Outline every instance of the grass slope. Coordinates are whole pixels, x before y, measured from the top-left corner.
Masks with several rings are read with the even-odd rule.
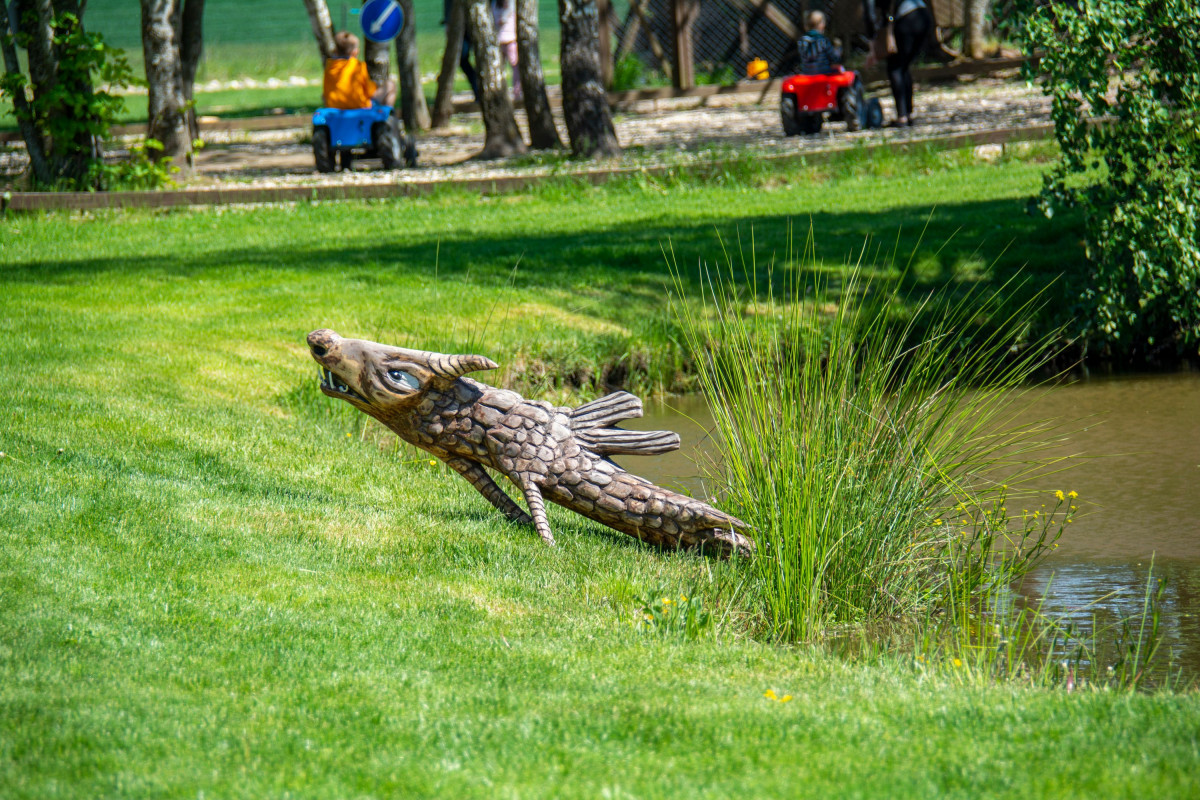
[[[1195,695],[1068,694],[983,684],[950,664],[922,668],[890,658],[849,664],[813,650],[778,648],[737,638],[733,623],[717,638],[688,642],[642,633],[629,626],[641,594],[662,591],[698,594],[724,614],[722,564],[642,549],[631,540],[552,508],[560,547],[545,549],[530,530],[505,523],[459,479],[362,426],[362,419],[318,395],[301,337],[314,327],[434,348],[481,351],[504,363],[549,351],[552,362],[583,365],[615,349],[664,349],[662,241],[690,259],[715,252],[714,232],[753,234],[760,257],[780,248],[787,220],[812,217],[834,262],[871,231],[911,244],[930,211],[920,197],[943,200],[926,240],[945,245],[920,261],[925,281],[986,281],[1028,259],[1035,277],[1071,268],[1070,251],[1045,252],[1065,233],[1020,216],[1018,199],[1037,187],[1037,165],[1010,164],[934,172],[894,164],[894,177],[860,174],[829,184],[798,175],[770,187],[631,184],[602,191],[565,187],[491,201],[453,193],[415,201],[193,212],[16,217],[0,221],[0,370],[7,380],[0,421],[0,777],[3,796],[308,797],[1149,796],[1192,796],[1198,788],[1200,705]],[[984,269],[975,248],[995,252],[1015,235],[1023,240],[995,270]]]

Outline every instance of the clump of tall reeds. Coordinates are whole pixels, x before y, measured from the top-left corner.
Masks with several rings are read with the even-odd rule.
[[[748,565],[754,573],[749,597],[769,635],[790,641],[814,638],[831,627],[959,613],[965,625],[976,624],[988,598],[1021,577],[1053,544],[1045,526],[1006,526],[992,523],[985,512],[1010,483],[1046,465],[1039,457],[1050,427],[1015,422],[1021,390],[1051,355],[1050,339],[1028,341],[1029,306],[1006,311],[998,296],[951,297],[936,292],[915,301],[849,267],[833,282],[801,267],[776,269],[762,288],[752,266],[702,268],[705,296],[677,304],[677,313],[715,420],[716,451],[709,473],[727,508],[752,526],[759,554]]]

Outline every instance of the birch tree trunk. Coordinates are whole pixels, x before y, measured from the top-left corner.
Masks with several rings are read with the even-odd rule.
[[[304,0],[305,5],[318,48],[319,54],[323,64],[326,59],[334,57],[336,49],[333,37],[334,32],[332,20],[325,0]]]
[[[148,105],[149,118],[147,136],[159,141],[163,147],[161,151],[151,151],[154,159],[170,157],[175,165],[185,172],[190,170],[191,142],[184,113],[185,105],[181,76],[180,50],[175,37],[174,16],[178,10],[174,0],[141,0],[142,37],[146,76],[149,90]]]
[[[381,88],[385,86],[390,77],[390,63],[389,44],[377,42],[363,37],[362,46],[362,60],[366,64],[371,81]]]
[[[448,124],[453,112],[453,88],[460,58],[466,24],[465,0],[453,0],[445,21],[446,31],[446,45],[437,82],[437,89],[432,114],[432,127],[436,129],[444,127]]]
[[[516,0],[517,25],[518,65],[528,121],[530,143],[533,149],[559,149],[563,147],[550,107],[546,90],[539,50],[538,0]]]
[[[399,95],[400,117],[407,131],[411,134],[430,128],[430,118],[421,83],[416,34],[416,23],[412,0],[399,0],[404,16],[404,23],[396,39],[396,47],[399,76]]]
[[[558,0],[561,31],[561,68],[564,115],[573,153],[583,156],[609,156],[618,154],[622,151],[616,136],[601,76],[598,37],[598,13],[595,0]]]
[[[485,141],[483,150],[475,157],[481,159],[499,158],[526,152],[526,148],[516,123],[514,112],[505,78],[507,64],[502,59],[493,28],[490,4],[487,0],[470,0],[467,10],[467,19],[475,49],[479,72],[482,115],[485,127]]]

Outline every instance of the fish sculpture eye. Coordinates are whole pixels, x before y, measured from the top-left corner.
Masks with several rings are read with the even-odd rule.
[[[409,373],[402,370],[394,369],[387,372],[389,378],[394,382],[404,387],[412,390],[416,390],[420,388],[420,382],[416,377]]]

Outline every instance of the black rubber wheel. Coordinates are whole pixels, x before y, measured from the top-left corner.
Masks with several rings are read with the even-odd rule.
[[[339,150],[339,157],[340,163],[342,171],[351,171],[353,163],[353,153],[349,150]]]
[[[820,133],[822,128],[824,119],[823,114],[819,113],[806,114],[801,115],[798,120],[799,128],[802,133],[810,135]]]
[[[400,169],[403,156],[400,142],[396,132],[390,123],[378,122],[372,125],[371,132],[372,143],[376,155],[381,159],[383,168],[387,170]]]
[[[879,98],[870,98],[865,103],[863,107],[863,117],[864,127],[868,129],[876,129],[882,127],[883,123],[883,111]]]
[[[417,166],[418,156],[418,150],[416,144],[415,139],[411,138],[406,138],[404,144],[404,155],[405,165],[410,168]]]
[[[863,103],[861,84],[856,82],[853,86],[843,89],[838,98],[841,115],[847,126],[847,131],[852,132],[860,130],[863,126],[861,114]]]
[[[785,93],[781,98],[780,105],[781,122],[785,136],[794,136],[801,133],[801,129],[797,121],[796,108],[796,100],[794,96]]]
[[[317,171],[323,173],[332,173],[335,169],[334,153],[332,149],[330,132],[328,128],[323,126],[314,128],[312,138],[312,144],[315,163]]]

